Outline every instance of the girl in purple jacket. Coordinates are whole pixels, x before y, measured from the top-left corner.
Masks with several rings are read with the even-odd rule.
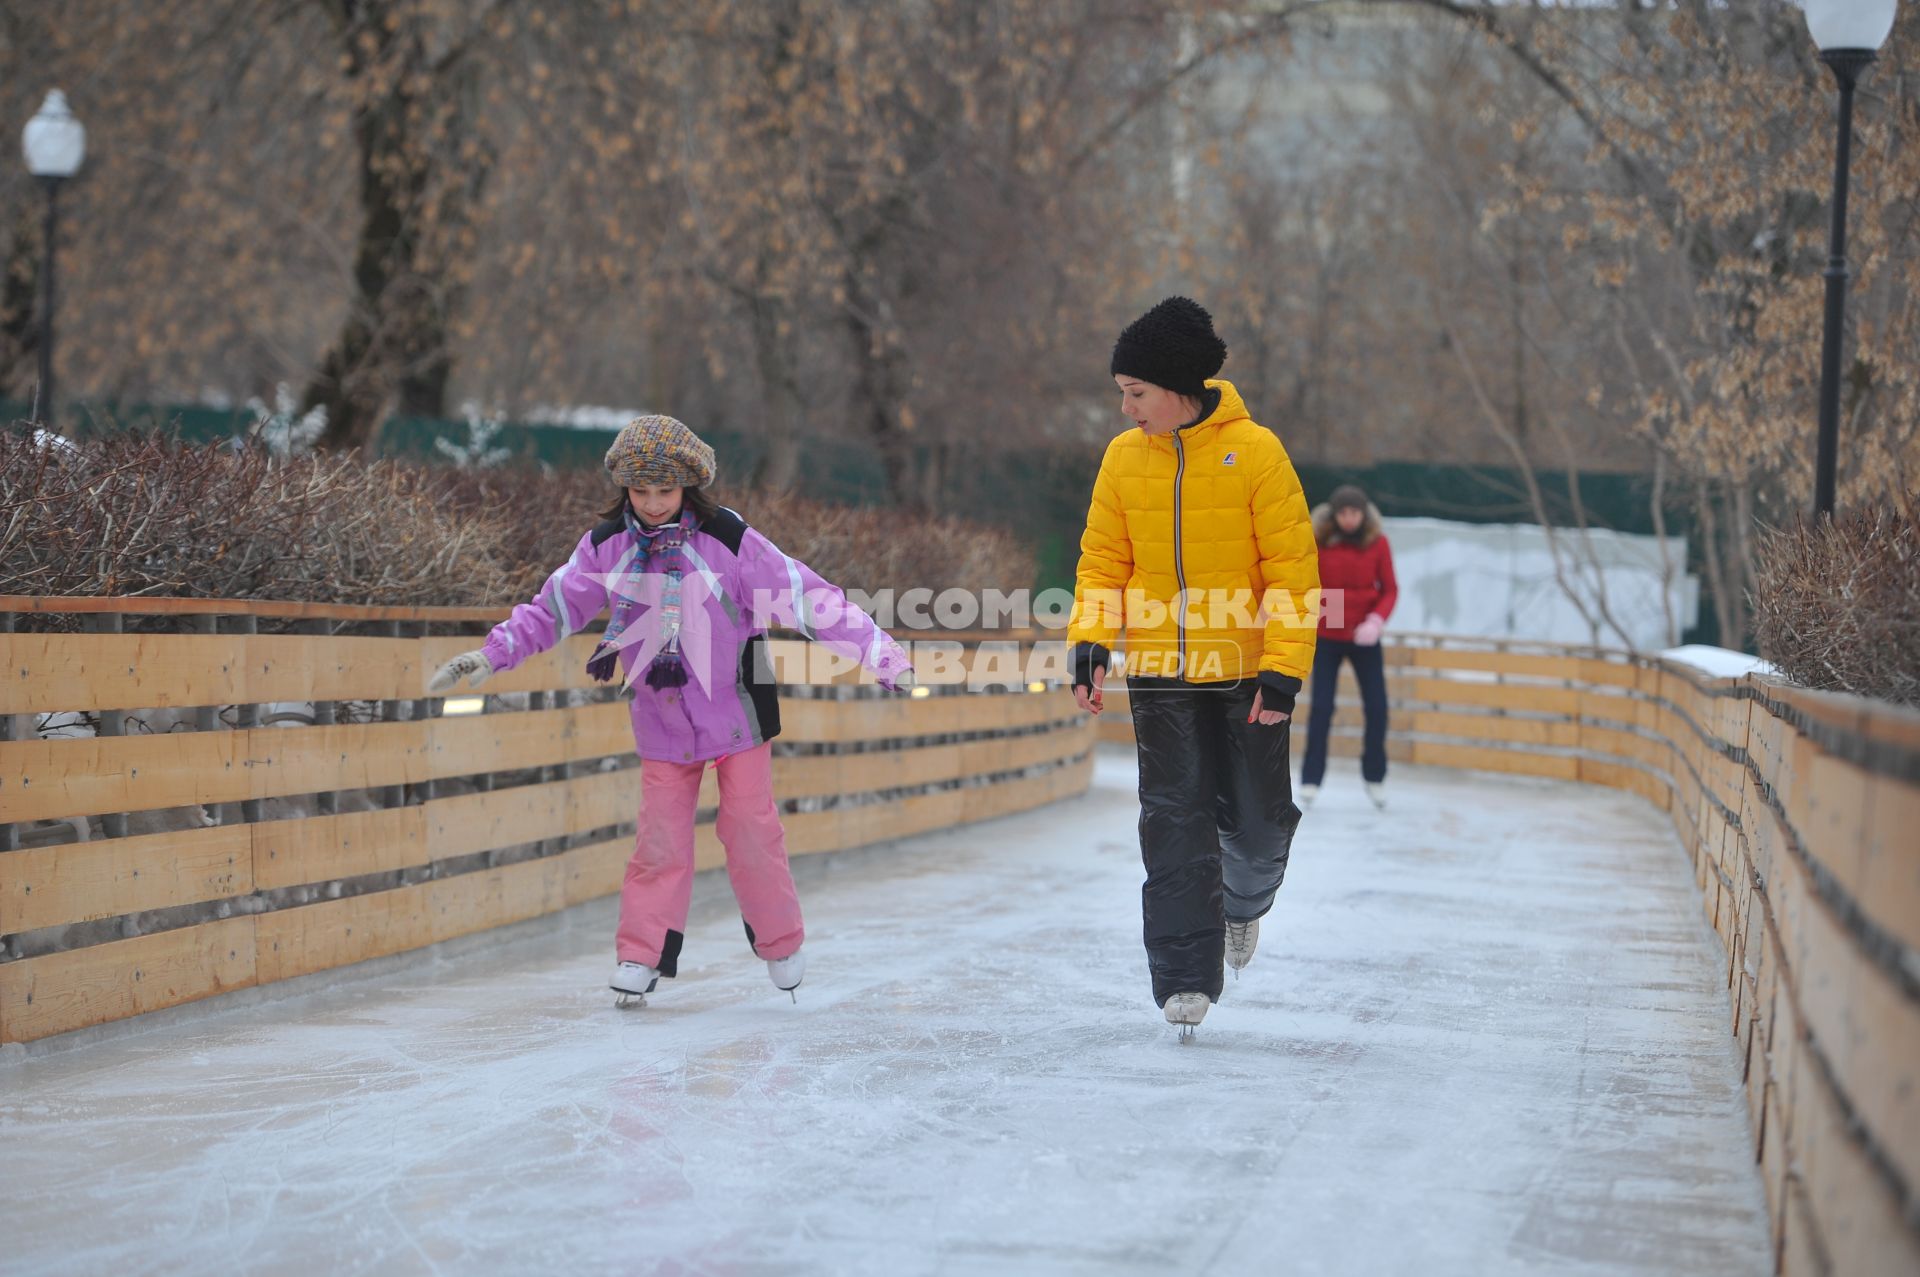
[[[445,692],[465,676],[472,686],[551,647],[609,610],[609,623],[586,668],[598,680],[622,679],[631,690],[631,717],[642,768],[638,834],[621,893],[613,988],[622,1007],[676,974],[690,902],[695,853],[694,826],[702,773],[711,762],[719,776],[718,834],[750,944],[780,990],[794,991],[804,972],[802,920],[771,780],[771,741],[779,730],[778,702],[764,640],[767,628],[778,623],[863,662],[889,691],[912,682],[909,656],[836,588],[777,547],[706,493],[715,473],[714,451],[683,424],[666,416],[646,416],[626,425],[605,457],[608,471],[624,492],[531,602],[516,607],[479,649],[457,656],[435,672],[428,691]]]

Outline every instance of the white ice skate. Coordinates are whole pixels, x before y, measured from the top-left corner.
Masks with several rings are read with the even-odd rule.
[[[797,950],[786,958],[767,960],[769,975],[776,988],[788,992],[797,1004],[797,997],[795,991],[802,981],[805,969],[804,952]]]
[[[1320,790],[1320,785],[1305,784],[1300,787],[1297,797],[1297,805],[1304,810],[1312,805]]]
[[[1367,795],[1377,809],[1384,810],[1387,800],[1384,782],[1364,782],[1364,788]]]
[[[1242,922],[1227,921],[1225,962],[1235,973],[1237,979],[1238,972],[1250,962],[1257,946],[1259,935],[1259,919]]]
[[[635,962],[619,962],[610,980],[610,986],[616,993],[616,1009],[631,1006],[646,1007],[646,995],[657,987],[658,973],[655,968]]]
[[[1171,995],[1164,1004],[1164,1011],[1167,1022],[1179,1028],[1179,1037],[1182,1042],[1191,1041],[1197,1027],[1205,1017],[1210,1004],[1207,994],[1197,992],[1183,992]]]

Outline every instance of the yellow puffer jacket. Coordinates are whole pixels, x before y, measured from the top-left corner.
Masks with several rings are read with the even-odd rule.
[[[1217,408],[1197,424],[1161,437],[1132,428],[1110,442],[1097,477],[1082,542],[1069,640],[1113,647],[1124,630],[1127,672],[1199,682],[1229,681],[1269,671],[1303,682],[1310,674],[1316,638],[1319,588],[1317,546],[1300,482],[1277,436],[1249,419],[1243,401],[1230,382],[1208,381],[1221,395]],[[1173,606],[1184,590],[1187,607]]]

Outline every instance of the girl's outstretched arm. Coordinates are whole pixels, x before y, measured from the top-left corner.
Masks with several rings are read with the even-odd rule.
[[[624,565],[606,567],[591,532],[583,536],[568,562],[553,572],[531,602],[516,605],[508,619],[495,626],[480,650],[496,672],[511,669],[533,656],[552,647],[571,634],[583,629],[608,605],[609,581],[617,579]]]
[[[843,592],[802,562],[787,555],[754,528],[745,529],[736,560],[741,591],[757,625],[788,627],[871,669],[884,687],[893,690],[911,681],[911,662],[905,650],[863,611],[850,603]]]

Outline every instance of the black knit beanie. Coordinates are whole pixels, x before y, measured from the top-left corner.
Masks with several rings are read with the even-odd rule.
[[[1205,392],[1205,382],[1218,374],[1226,360],[1227,346],[1215,332],[1210,314],[1192,299],[1176,295],[1160,302],[1123,330],[1114,346],[1110,370],[1113,375],[1134,377],[1188,397],[1198,398]]]

